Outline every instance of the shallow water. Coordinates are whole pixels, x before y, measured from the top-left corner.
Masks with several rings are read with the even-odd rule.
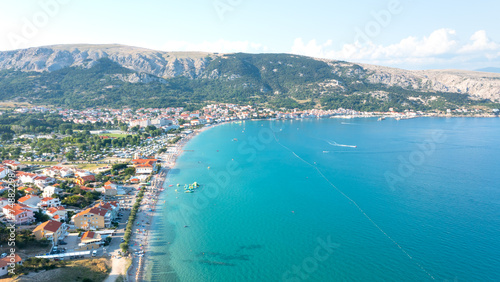
[[[157,208],[160,215],[154,220],[146,279],[152,281],[430,281],[500,281],[499,239],[500,225],[500,176],[498,172],[500,155],[500,121],[496,119],[454,118],[420,118],[408,120],[353,119],[349,120],[317,119],[282,121],[251,121],[223,125],[207,130],[191,140],[183,149],[190,150],[182,155],[168,177],[167,185],[180,183],[181,187],[168,187],[161,197],[167,202]],[[202,185],[194,194],[183,193],[183,184],[196,182]]]

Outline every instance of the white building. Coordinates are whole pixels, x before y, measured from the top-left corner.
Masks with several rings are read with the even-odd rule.
[[[54,194],[58,194],[60,190],[60,189],[53,186],[47,186],[43,188],[43,195],[42,193],[43,198],[48,198],[52,196]]]

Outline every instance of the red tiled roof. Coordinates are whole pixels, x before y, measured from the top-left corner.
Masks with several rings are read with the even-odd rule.
[[[9,212],[9,214],[18,215],[22,213],[26,212],[30,210],[28,206],[24,204],[20,203],[17,203],[12,206],[10,204],[3,207],[3,209],[7,209]]]
[[[81,240],[90,239],[94,239],[94,237],[96,233],[92,231],[87,231],[82,235]]]
[[[108,210],[102,208],[96,207],[91,207],[93,208],[89,208],[77,214],[76,217],[78,217],[80,216],[88,213],[97,215],[101,216],[105,216],[108,211]]]
[[[62,225],[62,223],[57,221],[51,220],[49,220],[37,226],[33,231],[34,232],[39,230],[43,230],[50,231],[55,233]]]
[[[0,267],[5,267],[9,264],[12,263],[11,260],[12,259],[8,256],[1,259],[0,260]],[[14,259],[14,263],[17,263],[23,260],[21,258],[18,254],[15,254]]]
[[[51,207],[46,210],[50,213],[54,213],[58,211],[62,211],[66,209],[62,206],[58,206],[56,207]]]
[[[80,177],[81,178],[85,181],[95,181],[95,176],[93,175],[89,175]]]
[[[24,196],[18,199],[18,202],[23,203],[28,200],[35,197],[39,197],[38,196],[32,195],[28,195]]]

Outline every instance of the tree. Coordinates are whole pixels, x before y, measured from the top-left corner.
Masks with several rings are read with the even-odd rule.
[[[150,133],[152,131],[156,130],[156,127],[152,125],[150,125],[146,127],[145,130],[146,132]]]
[[[74,160],[76,156],[74,151],[72,150],[69,151],[69,152],[65,154],[65,156],[69,161],[73,161]]]
[[[123,171],[124,175],[134,175],[136,171],[134,167],[129,167],[127,168]]]
[[[37,222],[44,222],[50,220],[50,217],[48,215],[44,214],[42,210],[40,208],[39,210],[34,212],[34,217]]]
[[[66,182],[64,181],[62,182],[61,182],[59,187],[64,190],[68,188],[68,186]]]
[[[66,215],[68,220],[69,223],[71,219],[75,214],[75,212],[73,211],[67,211]]]
[[[24,127],[19,125],[12,125],[11,130],[15,132],[15,133],[19,135],[20,134],[24,131]]]
[[[126,253],[128,250],[128,244],[125,242],[124,242],[120,244],[120,247],[123,253]]]
[[[8,141],[12,140],[13,136],[11,133],[5,133],[1,134],[1,140],[4,141]]]

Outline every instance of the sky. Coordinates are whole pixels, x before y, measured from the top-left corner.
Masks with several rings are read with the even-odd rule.
[[[353,1],[323,0],[297,1],[267,0],[189,0],[185,1],[157,0],[132,1],[124,0],[84,0],[0,1],[0,51],[58,44],[77,44],[81,43],[102,44],[115,43],[166,51],[206,51],[210,52],[289,53],[332,59],[410,69],[461,69],[472,70],[488,67],[500,67],[500,24],[499,18],[500,1],[424,0],[363,0]]]

